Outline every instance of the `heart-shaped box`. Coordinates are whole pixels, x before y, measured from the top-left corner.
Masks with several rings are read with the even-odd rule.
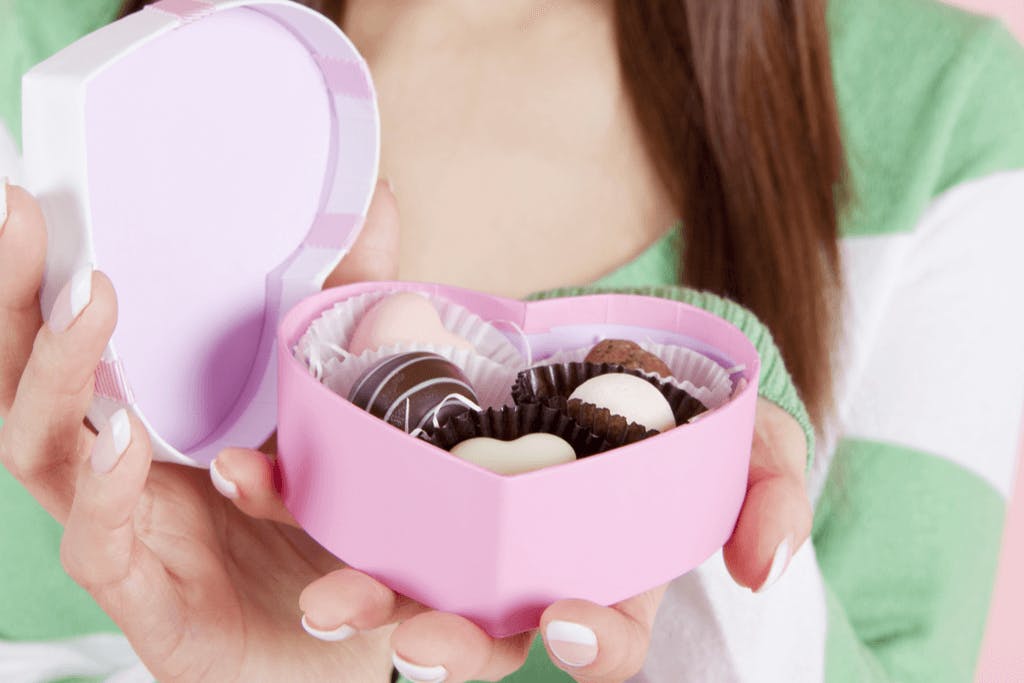
[[[87,417],[99,427],[122,405],[129,405],[150,431],[156,458],[206,467],[224,446],[260,446],[276,426],[274,335],[281,315],[302,298],[317,291],[358,234],[376,182],[379,153],[379,119],[372,84],[364,61],[333,22],[308,8],[286,0],[164,0],[93,32],[31,70],[23,81],[24,143],[28,186],[38,197],[49,227],[46,273],[40,301],[45,312],[74,272],[90,264],[105,271],[118,292],[119,321],[96,378],[96,398]]]
[[[541,610],[559,598],[579,597],[608,605],[683,574],[720,548],[732,531],[745,490],[759,373],[757,352],[738,328],[700,309],[669,300],[609,295],[525,303],[449,287],[403,283],[367,283],[315,293],[357,237],[377,178],[379,124],[373,87],[361,56],[330,20],[287,0],[164,0],[92,33],[32,70],[23,80],[24,146],[29,187],[37,194],[49,225],[47,271],[40,300],[45,312],[73,273],[90,264],[111,275],[119,300],[119,323],[99,369],[89,420],[99,427],[120,407],[127,406],[147,425],[156,458],[205,467],[223,446],[259,446],[278,425],[279,462],[286,504],[306,530],[336,556],[428,606],[467,615],[496,637],[536,627]],[[509,477],[488,472],[377,420],[320,384],[291,350],[310,322],[334,303],[369,292],[408,289],[451,300],[490,321],[506,321],[512,343],[525,341],[537,358],[608,336],[683,345],[706,354],[743,379],[731,401],[688,424],[639,443],[568,464]]]
[[[701,309],[674,301],[641,296],[601,295],[525,303],[446,286],[397,282],[359,284],[327,290],[300,303],[283,319],[278,338],[279,403],[278,448],[285,503],[302,527],[339,558],[400,592],[434,608],[465,615],[494,636],[507,636],[536,627],[542,610],[558,599],[574,597],[609,605],[666,582],[695,567],[720,548],[731,534],[745,494],[757,393],[759,358],[749,339],[733,325]],[[504,328],[519,330],[536,358],[610,337],[685,346],[710,356],[726,368],[738,367],[736,394],[724,405],[700,416],[697,420],[637,443],[570,463],[514,476],[500,476],[456,457],[377,419],[322,385],[292,351],[311,323],[335,303],[380,289],[419,292],[451,301]]]

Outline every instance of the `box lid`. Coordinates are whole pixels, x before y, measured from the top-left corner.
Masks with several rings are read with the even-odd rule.
[[[258,447],[276,426],[276,376],[275,333],[279,317],[301,299],[317,290],[357,237],[375,186],[379,156],[379,121],[374,91],[366,65],[351,43],[329,19],[288,0],[164,0],[92,33],[28,72],[23,83],[24,147],[28,186],[38,197],[48,223],[47,271],[40,299],[46,313],[63,284],[80,268],[90,265],[110,275],[118,295],[119,320],[96,377],[96,395],[88,417],[98,428],[121,406],[130,406],[150,430],[156,458],[205,466],[226,446]]]

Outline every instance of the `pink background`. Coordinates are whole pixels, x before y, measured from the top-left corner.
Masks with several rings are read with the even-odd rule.
[[[976,678],[977,683],[998,683],[1024,680],[1024,465],[1018,468],[1014,499],[1011,503],[1004,535],[1004,547],[984,646]],[[1024,41],[1024,0],[954,0],[955,4],[1001,16],[1020,38]],[[1021,461],[1024,461],[1024,436],[1021,442]]]

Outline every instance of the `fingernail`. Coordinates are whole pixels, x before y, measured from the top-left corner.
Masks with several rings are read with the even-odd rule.
[[[302,627],[310,635],[320,640],[328,642],[339,642],[348,639],[359,631],[345,623],[332,630],[323,630],[315,627],[310,624],[304,613],[301,620]]]
[[[104,429],[99,433],[95,442],[90,460],[91,467],[94,473],[102,475],[110,472],[117,464],[125,452],[131,441],[131,424],[126,410],[122,408],[115,412]]]
[[[7,195],[9,183],[7,176],[3,176],[0,180],[2,184],[2,188],[0,188],[0,231],[1,233],[7,221],[8,214]]]
[[[787,536],[776,548],[768,575],[763,584],[753,592],[758,593],[764,592],[782,576],[790,561],[792,554],[792,536]]]
[[[446,679],[448,675],[448,671],[442,666],[423,666],[414,664],[407,661],[402,658],[395,652],[392,656],[393,665],[404,677],[415,683],[443,683]]]
[[[48,325],[53,332],[59,333],[68,329],[89,303],[91,299],[92,276],[93,272],[92,268],[88,266],[76,272],[60,292],[55,301],[48,320]]]
[[[210,464],[210,476],[215,489],[225,497],[232,500],[238,499],[239,491],[237,485],[232,481],[224,476],[219,469],[217,463],[216,459]]]
[[[565,664],[572,667],[580,667],[588,665],[595,661],[598,653],[598,645],[595,633],[591,629],[576,623],[556,620],[550,622],[546,629],[546,638],[551,652],[561,661]]]

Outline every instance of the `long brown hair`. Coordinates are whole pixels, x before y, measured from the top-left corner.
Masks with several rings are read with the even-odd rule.
[[[832,356],[839,315],[840,272],[837,223],[844,185],[845,162],[832,80],[824,0],[615,0],[615,12],[621,69],[649,154],[683,222],[682,283],[732,298],[752,310],[770,329],[808,409],[819,427],[830,413],[832,402]],[[307,5],[339,21],[343,17],[345,0],[304,0]],[[126,0],[123,14],[141,8],[147,0]]]

